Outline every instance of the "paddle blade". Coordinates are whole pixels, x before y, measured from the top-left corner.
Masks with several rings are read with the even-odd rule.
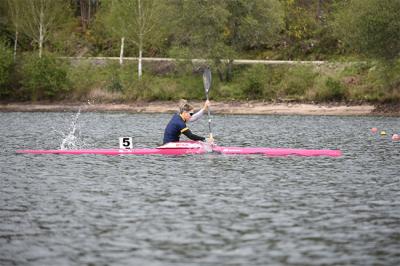
[[[211,72],[209,68],[207,68],[209,67],[205,68],[203,75],[203,83],[206,94],[208,94],[209,91],[211,86]]]

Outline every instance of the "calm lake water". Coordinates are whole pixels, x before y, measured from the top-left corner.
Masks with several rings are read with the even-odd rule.
[[[25,155],[15,153],[15,149],[58,149],[70,129],[76,113],[0,113],[0,265],[400,265],[400,142],[390,141],[390,135],[400,131],[400,119],[385,117],[263,116],[213,116],[213,131],[219,145],[341,149],[344,155],[339,158],[316,157],[312,158],[299,157],[271,158],[259,155],[247,156],[227,156],[214,154],[177,156]],[[118,137],[133,136],[136,147],[153,147],[161,143],[164,128],[172,114],[83,113],[78,118],[75,144],[82,148],[118,148]],[[192,132],[204,134],[208,131],[207,118],[191,125]],[[383,137],[369,133],[372,126],[386,131],[389,136]]]

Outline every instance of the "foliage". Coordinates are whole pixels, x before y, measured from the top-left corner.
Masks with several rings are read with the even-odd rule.
[[[101,70],[100,72],[98,67],[94,66],[90,62],[84,61],[79,63],[73,62],[71,63],[71,67],[68,68],[67,77],[70,81],[73,94],[71,98],[80,100],[85,98],[89,95],[90,91],[97,88],[101,88],[104,81],[104,74]]]
[[[346,99],[346,89],[339,80],[335,80],[334,78],[330,77],[322,79],[325,81],[321,84],[321,86],[317,92],[315,99],[318,101],[322,101],[326,102],[331,101],[341,101]]]
[[[376,62],[369,70],[365,79],[365,86],[369,86],[371,91],[374,93],[370,96],[366,93],[363,94],[368,96],[368,100],[385,102],[390,101],[399,101],[400,91],[400,60],[392,61],[389,65],[388,63]]]
[[[367,55],[365,56],[388,60],[392,60],[399,57],[400,53],[400,1],[386,0],[354,0],[344,6],[343,4],[341,11],[337,13],[336,17],[335,28],[337,34],[349,48],[359,53]]]
[[[31,38],[35,42],[36,42],[39,48],[39,58],[42,54],[42,49],[45,42],[49,40],[57,29],[68,20],[71,10],[69,1],[59,0],[13,0],[15,7],[19,12],[17,21],[20,26],[19,28],[23,33]]]
[[[118,39],[126,39],[136,45],[138,49],[138,75],[140,80],[142,76],[142,61],[141,61],[143,50],[146,46],[150,46],[152,44],[162,42],[163,37],[165,34],[165,22],[165,14],[168,14],[167,10],[169,10],[167,3],[161,1],[151,0],[139,0],[135,1],[129,0],[121,0],[117,1],[109,0],[103,2],[104,6],[103,10],[104,18],[103,23],[108,32],[114,37],[118,37]],[[123,53],[122,44],[121,46],[121,53]]]
[[[299,3],[299,1],[287,0],[283,0],[282,2],[285,14],[285,30],[283,36],[283,46],[284,53],[285,58],[302,57],[312,52],[317,43],[317,32],[322,30],[323,24],[322,26],[316,18],[314,6],[307,3]]]
[[[7,87],[15,98],[58,99],[64,95],[76,100],[94,99],[106,101],[153,100],[173,100],[181,98],[204,99],[201,81],[201,72],[206,64],[214,71],[212,98],[220,100],[233,99],[245,100],[249,99],[279,101],[387,101],[399,99],[400,75],[399,57],[400,53],[400,2],[388,0],[240,0],[190,1],[172,0],[168,1],[150,0],[93,0],[77,5],[77,1],[51,0],[0,0],[0,38],[10,42],[18,36],[17,51],[31,51],[43,46],[57,56],[118,56],[121,37],[126,38],[124,55],[135,56],[142,51],[145,56],[171,57],[179,60],[170,62],[143,62],[144,73],[143,80],[138,79],[142,68],[127,60],[122,66],[107,60],[91,60],[77,59],[69,65],[47,55],[43,61],[36,60],[32,56],[17,58],[15,64],[9,64],[10,47],[2,51],[0,85],[3,90]],[[342,62],[331,67],[298,65],[235,65],[235,58],[254,59],[278,59],[289,60],[310,59],[323,60],[328,58]],[[195,63],[186,59],[207,59]],[[364,62],[347,64],[360,59]],[[88,10],[88,2],[94,9]]]
[[[245,71],[241,77],[243,81],[242,83],[241,90],[244,95],[247,99],[254,99],[261,98],[263,95],[264,89],[266,82],[266,74],[265,67],[262,65],[255,65],[257,66],[252,66]]]
[[[176,47],[187,47],[189,52],[188,56],[191,58],[212,58],[213,60],[225,58],[225,52],[229,52],[231,49],[223,44],[223,36],[229,13],[226,9],[226,3],[222,0],[218,0],[216,1],[175,1],[173,6],[176,14],[180,14],[177,18],[176,26],[173,28],[172,35],[173,45]]]
[[[281,11],[279,2],[276,0],[270,0],[250,1],[246,0],[232,1],[220,0],[216,1],[177,1],[174,6],[177,14],[180,14],[175,30],[172,35],[174,47],[187,48],[189,52],[185,54],[190,58],[208,58],[212,61],[206,63],[217,69],[217,73],[220,81],[230,81],[232,77],[231,71],[232,67],[233,59],[239,50],[244,49],[254,49],[274,44],[281,29],[283,13]],[[229,61],[224,61],[221,59],[232,59]]]
[[[81,53],[87,49],[82,46],[86,45],[85,40],[81,36],[79,32],[75,31],[78,25],[78,20],[68,20],[56,31],[52,33],[52,35],[49,39],[48,46],[47,44],[47,49],[52,51],[53,53],[65,56],[81,56]]]
[[[231,82],[222,82],[217,79],[213,78],[211,100],[228,100],[309,101],[327,102],[334,101],[386,101],[399,99],[398,89],[400,82],[400,64],[398,63],[390,68],[378,63],[360,64],[352,64],[345,68],[330,66],[316,68],[312,66],[301,65],[293,66],[278,65],[274,66],[257,65],[245,66],[237,66],[233,67],[234,77]],[[78,64],[72,62],[68,69],[67,79],[71,89],[67,95],[71,95],[70,99],[100,102],[114,102],[143,100],[147,101],[156,100],[176,100],[183,98],[200,100],[204,99],[204,94],[201,73],[196,65],[184,68],[172,67],[168,72],[164,69],[158,74],[153,64],[145,64],[145,73],[139,82],[137,75],[132,75],[136,70],[137,65],[133,62],[122,65],[110,62],[105,65],[93,60],[82,62]],[[215,69],[213,75],[217,74]]]
[[[314,71],[313,67],[307,66],[294,66],[288,68],[282,80],[279,85],[279,96],[283,98],[293,98],[301,100],[303,95],[305,94],[307,90],[313,87],[316,74]]]
[[[127,40],[132,42],[140,49],[150,45],[162,42],[163,37],[165,37],[165,31],[163,31],[165,24],[164,19],[168,9],[168,5],[165,5],[163,1],[149,0],[138,0],[140,1],[123,0],[117,1],[107,0],[102,3],[103,7],[101,12],[102,18],[101,22],[109,33],[111,35],[119,40],[120,38],[125,37]]]
[[[13,69],[13,61],[12,52],[9,48],[6,42],[0,39],[0,97],[3,97],[9,95],[9,90],[8,86],[10,82],[11,73]]]
[[[67,77],[67,71],[65,65],[50,54],[46,54],[40,58],[31,54],[24,57],[22,66],[20,71],[23,73],[22,86],[24,90],[29,94],[32,101],[50,99],[60,99],[64,98],[69,90],[69,81]]]
[[[248,49],[257,48],[274,45],[278,39],[279,33],[283,28],[283,20],[284,14],[280,2],[277,0],[266,0],[252,1],[244,0],[230,1],[226,1],[229,16],[224,34],[227,43],[238,49]]]
[[[204,97],[204,93],[202,89],[202,83],[200,75],[185,72],[176,77],[172,72],[171,75],[156,76],[147,74],[144,75],[142,80],[127,81],[125,75],[124,83],[123,92],[126,100],[145,100],[149,101],[154,100],[177,100],[182,98],[195,99],[201,99]]]

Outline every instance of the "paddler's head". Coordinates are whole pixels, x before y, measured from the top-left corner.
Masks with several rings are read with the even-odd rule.
[[[186,102],[180,105],[180,114],[182,118],[186,121],[189,121],[194,112],[194,110],[193,106]]]

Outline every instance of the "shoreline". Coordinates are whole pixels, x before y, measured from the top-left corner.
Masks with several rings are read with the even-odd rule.
[[[228,114],[251,115],[323,115],[356,116],[380,115],[389,116],[400,116],[400,104],[389,105],[380,105],[376,106],[371,104],[349,105],[339,103],[331,104],[316,104],[294,103],[276,103],[255,101],[243,102],[219,102],[211,101],[211,109],[213,114]],[[118,112],[141,113],[172,113],[177,111],[177,101],[154,101],[152,102],[114,103],[90,103],[68,102],[59,102],[55,103],[43,102],[32,103],[32,102],[23,103],[19,102],[0,103],[0,112],[76,112],[80,107],[82,112]],[[190,101],[196,109],[201,108],[203,101]]]

